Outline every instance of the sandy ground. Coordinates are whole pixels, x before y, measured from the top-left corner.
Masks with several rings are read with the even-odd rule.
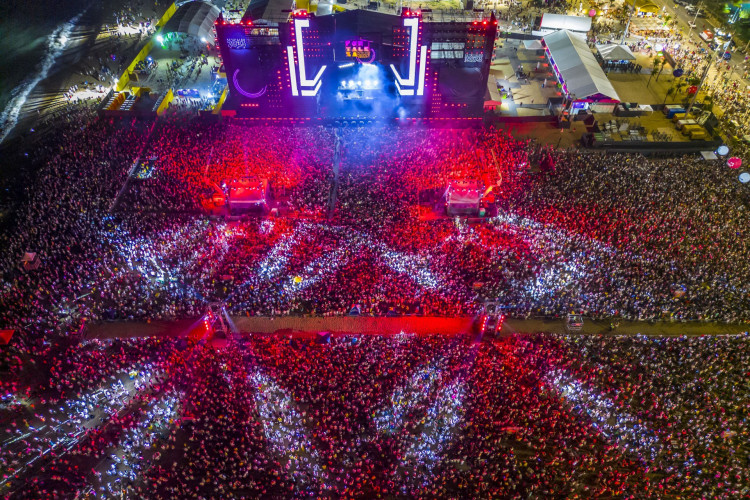
[[[47,78],[43,80],[33,89],[20,113],[18,123],[6,140],[7,143],[14,137],[28,133],[38,121],[53,113],[66,110],[67,101],[62,94],[75,85],[79,85],[79,91],[73,100],[84,100],[93,106],[98,98],[104,94],[84,91],[84,83],[99,84],[109,87],[114,83],[110,77],[100,80],[89,74],[90,70],[99,66],[98,61],[100,57],[117,78],[121,75],[123,66],[127,65],[137,53],[137,49],[143,42],[134,34],[136,30],[123,27],[118,33],[113,29],[105,29],[105,26],[115,27],[116,13],[135,3],[130,0],[95,2],[81,17],[78,24],[72,33],[65,49],[52,68]],[[167,7],[165,1],[160,5],[155,5],[153,0],[146,0],[142,9],[134,14],[142,12],[144,16],[137,19],[158,19]],[[111,57],[112,53],[116,55],[115,61]]]

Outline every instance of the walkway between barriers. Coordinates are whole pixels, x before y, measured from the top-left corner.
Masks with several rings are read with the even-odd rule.
[[[327,331],[332,333],[377,334],[389,334],[408,333],[425,334],[430,333],[447,335],[471,332],[474,321],[474,317],[459,317],[455,318],[410,316],[396,317],[355,317],[349,316],[315,317],[288,316],[276,318],[237,316],[231,318],[239,331],[263,334],[296,333]],[[664,336],[734,334],[750,331],[750,324],[727,324],[695,322],[634,322],[622,321],[619,327],[610,332],[610,320],[593,320],[586,317],[582,334],[627,335],[638,334]],[[94,324],[89,325],[85,337],[92,338],[142,337],[149,336],[178,336],[189,328],[196,320],[178,320],[180,321],[117,322]],[[565,333],[565,322],[561,319],[535,319],[522,320],[507,319],[500,334],[545,332]]]

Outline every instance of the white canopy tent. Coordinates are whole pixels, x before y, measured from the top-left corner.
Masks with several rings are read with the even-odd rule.
[[[523,43],[524,47],[529,50],[539,50],[544,49],[540,40],[524,40]]]
[[[607,61],[616,60],[633,60],[637,59],[627,45],[607,44],[602,45],[595,45],[602,59]]]
[[[540,28],[542,31],[547,30],[567,30],[582,33],[586,33],[591,30],[592,21],[590,17],[586,17],[572,16],[556,14],[544,13],[541,22]]]
[[[547,55],[559,80],[563,84],[563,88],[567,94],[574,96],[576,100],[608,100],[620,101],[620,98],[585,41],[565,30],[544,36],[543,41],[546,48]]]
[[[181,5],[170,19],[166,23],[162,31],[165,33],[177,32],[194,36],[206,43],[214,45],[213,25],[221,12],[219,8],[209,3],[201,1],[191,1]]]

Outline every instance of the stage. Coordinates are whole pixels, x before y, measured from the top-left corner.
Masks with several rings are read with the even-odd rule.
[[[246,15],[240,23],[229,23],[221,17],[216,22],[217,39],[228,84],[228,94],[221,110],[222,116],[248,119],[301,120],[335,120],[371,122],[407,120],[477,119],[483,117],[485,96],[497,25],[494,16],[470,22],[429,22],[422,19],[421,12],[404,8],[399,16],[366,10],[352,10],[318,16],[300,10],[290,13],[288,22],[271,22]]]

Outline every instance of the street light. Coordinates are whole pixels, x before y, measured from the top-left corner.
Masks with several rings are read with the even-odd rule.
[[[701,10],[702,2],[699,2],[695,15],[693,22],[691,23],[689,32],[687,36],[688,41],[692,32],[693,27],[697,25],[696,24],[697,18]]]

